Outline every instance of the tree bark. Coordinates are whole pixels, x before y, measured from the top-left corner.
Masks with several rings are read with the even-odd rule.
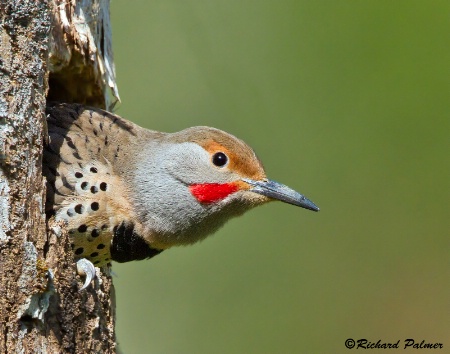
[[[97,272],[97,278],[86,290],[79,292],[83,280],[77,273],[68,235],[63,225],[50,222],[46,225],[44,202],[45,189],[42,174],[42,148],[46,139],[45,110],[47,93],[50,100],[85,103],[97,107],[110,109],[118,97],[112,58],[108,0],[0,0],[0,353],[115,353],[114,312],[114,290],[108,268]]]

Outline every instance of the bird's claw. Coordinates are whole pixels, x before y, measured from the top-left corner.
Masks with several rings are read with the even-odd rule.
[[[94,265],[88,259],[84,258],[83,258],[77,261],[77,270],[78,274],[82,276],[84,275],[86,277],[84,283],[82,287],[79,291],[81,291],[85,289],[96,276],[96,273]]]

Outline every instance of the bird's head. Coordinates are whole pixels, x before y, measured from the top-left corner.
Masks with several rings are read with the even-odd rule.
[[[230,218],[241,214],[255,206],[274,200],[281,201],[315,211],[320,209],[301,194],[282,184],[268,179],[260,161],[252,149],[246,143],[230,134],[210,127],[193,127],[176,133],[164,135],[161,139],[151,142],[141,157],[142,168],[138,168],[137,176],[140,184],[143,189],[137,197],[142,205],[142,215],[147,222],[149,228],[154,228],[153,233],[159,235],[158,242],[170,244],[182,244],[193,243],[215,231]]]

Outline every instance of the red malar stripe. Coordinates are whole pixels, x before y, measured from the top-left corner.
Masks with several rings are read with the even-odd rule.
[[[201,203],[211,203],[216,202],[225,198],[229,195],[239,190],[238,186],[233,183],[217,184],[213,183],[211,184],[205,183],[207,184],[195,184],[190,186],[189,188],[194,197]]]

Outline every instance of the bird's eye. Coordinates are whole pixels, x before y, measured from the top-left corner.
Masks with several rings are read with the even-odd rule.
[[[222,167],[226,165],[228,161],[228,157],[222,152],[216,152],[212,157],[212,161],[215,166]]]

